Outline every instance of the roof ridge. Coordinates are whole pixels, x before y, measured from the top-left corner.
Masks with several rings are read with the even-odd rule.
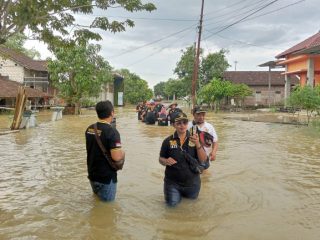
[[[277,55],[276,58],[281,58],[286,56],[284,55],[288,55],[301,50],[304,49],[312,47],[319,46],[320,44],[320,31],[317,32],[317,33],[302,41],[293,46]]]

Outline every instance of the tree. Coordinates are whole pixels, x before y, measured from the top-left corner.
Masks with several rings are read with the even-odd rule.
[[[183,80],[175,79],[170,79],[166,82],[165,87],[165,95],[169,98],[171,97],[172,99],[176,98],[174,99],[180,98],[186,96],[185,91],[185,84]]]
[[[216,78],[214,78],[214,79],[203,87],[201,89],[198,94],[199,100],[205,103],[212,104],[214,104],[215,108],[215,111],[218,111],[220,106],[221,100],[222,100],[227,97],[231,97],[238,98],[242,100],[243,100],[243,98],[252,94],[252,91],[247,85],[243,84],[233,84],[232,82],[224,80],[223,81]]]
[[[184,83],[182,87],[182,91],[184,96],[190,95],[191,93],[192,79],[194,67],[195,53],[195,48],[194,46],[190,46],[184,51],[182,51],[183,53],[179,61],[177,62],[176,67],[174,70],[174,73],[177,74],[178,78]]]
[[[239,105],[239,101],[242,102],[243,102],[244,98],[248,96],[251,96],[253,91],[252,90],[248,85],[242,83],[240,84],[232,84],[232,89],[230,94],[229,97],[232,97],[236,99],[237,105]]]
[[[76,21],[75,14],[81,14],[88,15],[92,14],[94,10],[107,10],[111,8],[123,8],[130,12],[146,10],[147,11],[152,11],[156,9],[154,4],[150,3],[144,3],[140,0],[72,0],[73,1],[59,0],[54,1],[48,0],[5,0],[0,2],[0,44],[5,43],[9,37],[17,33],[22,33],[27,29],[33,33],[33,38],[41,40],[49,44],[49,46],[56,45],[65,41],[69,42],[74,39],[77,43],[89,40],[101,40],[101,36],[93,30],[101,30],[115,32],[125,31],[125,27],[134,27],[134,22],[128,19],[122,22],[116,21],[109,21],[107,17],[102,16],[96,17],[87,25],[83,25]]]
[[[149,100],[153,97],[153,93],[151,89],[149,89],[147,81],[146,81],[142,79],[137,75],[133,73],[126,69],[122,69],[118,72],[124,77],[124,101],[127,103],[136,104],[143,101]]]
[[[165,93],[165,88],[166,82],[161,82],[157,84],[154,87],[154,93],[155,97],[159,96],[163,97],[167,97],[167,95]]]
[[[206,56],[201,55],[203,51],[201,48],[200,52],[200,56],[199,77],[197,86],[198,90],[201,85],[205,85],[213,79],[222,79],[223,73],[230,65],[228,63],[225,55],[228,53],[228,50],[224,49],[214,53],[210,53]],[[184,51],[174,70],[174,73],[177,74],[178,78],[184,82],[183,88],[184,96],[191,94],[191,90],[193,73],[194,69],[195,53],[195,46],[190,46]]]
[[[227,69],[230,66],[227,60],[225,55],[228,53],[228,50],[222,49],[219,51],[214,53],[210,53],[205,57],[202,59],[200,69],[200,78],[201,84],[205,84],[212,80],[214,78],[218,79],[222,79],[223,78],[223,74]]]
[[[28,56],[33,59],[36,58],[40,58],[40,53],[35,49],[34,48],[30,49],[26,49],[24,46],[25,42],[27,39],[28,38],[24,35],[20,33],[19,33],[9,37],[7,41],[5,42],[4,46],[8,48],[24,54]]]
[[[70,48],[60,48],[55,51],[56,60],[49,59],[48,64],[48,70],[53,84],[58,90],[61,97],[69,104],[75,107],[75,113],[79,115],[80,111],[81,103],[91,97],[97,96],[101,91],[102,84],[111,81],[113,78],[111,72],[111,68],[108,62],[107,62],[99,55],[100,47],[99,45],[81,45]]]
[[[288,103],[294,110],[298,108],[305,109],[307,112],[307,123],[309,124],[312,113],[316,111],[318,112],[320,108],[320,98],[319,91],[320,93],[319,87],[315,88],[313,88],[310,86],[306,86],[302,87],[298,87],[293,91],[288,100]]]

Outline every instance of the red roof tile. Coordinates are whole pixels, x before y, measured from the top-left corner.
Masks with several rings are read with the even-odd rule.
[[[281,53],[276,56],[276,58],[282,58],[287,57],[285,56],[296,52],[299,51],[314,47],[319,46],[320,46],[320,32],[319,32],[314,35],[301,42],[294,46]]]
[[[7,78],[0,75],[0,98],[15,98],[18,92],[18,87],[21,86],[23,85],[15,81],[7,80]],[[25,87],[27,97],[33,98],[36,97],[50,97],[48,94],[39,90],[27,87]]]
[[[270,71],[226,71],[223,76],[225,80],[228,80],[234,83],[239,84],[243,83],[249,86],[268,86],[269,72]],[[273,85],[284,86],[285,82],[285,76],[280,73],[284,73],[281,71],[272,71],[270,72],[271,76],[271,85]],[[291,81],[291,84],[298,84],[299,80],[295,77],[290,77]]]
[[[19,64],[24,67],[31,70],[42,71],[47,72],[47,61],[43,60],[34,60],[24,54],[18,52],[11,49],[6,48],[2,46],[0,46],[0,55],[4,57],[4,58],[8,58]]]

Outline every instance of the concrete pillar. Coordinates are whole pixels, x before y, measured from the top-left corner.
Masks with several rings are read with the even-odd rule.
[[[53,110],[52,116],[51,120],[54,121],[58,121],[56,120],[62,119],[62,112],[64,108],[65,107],[52,107],[49,109]]]
[[[27,128],[25,129],[35,127],[37,125],[36,120],[36,118],[35,111],[30,110],[26,110],[23,114],[23,117],[19,128]]]
[[[289,98],[291,90],[291,81],[288,76],[289,75],[285,74],[285,87],[284,96],[285,94],[284,99],[285,97],[284,102],[285,108],[287,105],[287,98]],[[285,71],[286,73],[287,71],[287,66],[286,64]]]
[[[307,85],[313,87],[314,87],[314,80],[315,82],[314,77],[315,77],[314,74],[314,60],[313,58],[309,58],[307,62]]]

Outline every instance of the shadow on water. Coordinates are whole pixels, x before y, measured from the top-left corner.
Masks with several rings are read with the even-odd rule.
[[[209,171],[202,175],[202,188],[197,201],[184,200],[175,210],[164,206],[163,191],[164,167],[158,163],[160,147],[164,138],[173,133],[173,127],[148,126],[138,121],[134,108],[120,108],[115,110],[117,115],[117,127],[122,137],[122,142],[127,158],[125,167],[119,174],[117,201],[111,204],[105,204],[98,201],[92,193],[87,178],[84,132],[87,126],[97,120],[94,111],[85,111],[82,116],[64,116],[62,120],[50,123],[48,116],[39,117],[39,124],[36,128],[24,130],[14,134],[0,136],[1,155],[0,184],[0,239],[291,239],[318,239],[320,224],[320,156],[319,133],[314,133],[310,128],[259,122],[249,122],[230,119],[230,114],[207,114],[207,120],[214,124],[219,136],[219,148],[217,160],[211,164]]]

